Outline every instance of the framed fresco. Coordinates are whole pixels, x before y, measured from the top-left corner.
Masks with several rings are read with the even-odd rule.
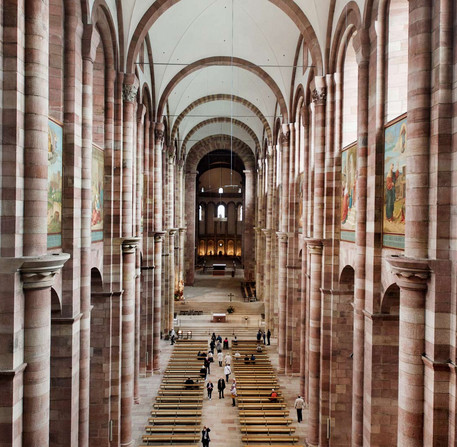
[[[405,241],[405,214],[406,184],[407,168],[406,164],[407,146],[407,141],[406,114],[391,122],[386,125],[385,130],[384,165],[384,180],[383,184],[384,192],[383,217],[383,246],[398,249],[404,249]]]
[[[62,212],[62,191],[63,163],[62,159],[63,145],[63,125],[49,117],[48,124],[48,192],[47,215],[47,248],[57,248],[62,246],[62,224],[61,220]]]
[[[357,180],[357,145],[355,144],[343,149],[341,156],[341,240],[351,242],[355,242],[355,237],[357,210],[356,192]]]
[[[104,187],[104,154],[103,150],[93,144],[92,157],[92,175],[91,180],[92,202],[91,228],[92,232],[92,242],[103,241],[103,209]]]

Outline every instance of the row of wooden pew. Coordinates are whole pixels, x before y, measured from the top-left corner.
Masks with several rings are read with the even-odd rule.
[[[207,350],[207,342],[196,340],[178,340],[174,348],[173,353],[164,374],[161,385],[145,429],[146,433],[142,438],[143,446],[163,447],[173,445],[178,445],[182,447],[195,447],[201,439],[201,426],[204,380],[200,376],[199,372],[203,362],[197,359],[197,352]],[[191,385],[185,383],[189,377],[195,383]]]
[[[241,359],[232,363],[237,385],[238,405],[242,437],[242,441],[245,446],[267,447],[303,447],[298,445],[299,437],[295,435],[295,428],[292,424],[293,420],[289,416],[278,382],[276,375],[266,352],[256,353],[257,341],[239,341],[236,349],[241,355]],[[255,362],[245,362],[241,360],[244,356],[254,354],[256,358]],[[270,399],[270,395],[273,389],[279,394],[274,403]]]

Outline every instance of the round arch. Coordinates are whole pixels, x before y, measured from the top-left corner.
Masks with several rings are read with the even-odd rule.
[[[200,98],[192,103],[185,109],[181,113],[177,118],[174,123],[172,131],[172,138],[176,135],[179,126],[186,116],[194,109],[200,105],[210,102],[217,101],[232,101],[243,105],[253,112],[259,119],[262,123],[266,131],[268,140],[272,142],[272,135],[271,128],[268,122],[265,117],[262,113],[254,104],[247,100],[241,97],[233,95],[227,94],[218,94],[216,95],[211,95]]]
[[[244,164],[246,169],[254,169],[255,165],[255,159],[251,149],[247,144],[237,138],[219,134],[220,135],[214,135],[207,137],[196,144],[192,148],[186,156],[185,167],[186,172],[192,172],[196,171],[199,161],[207,154],[215,150],[220,149],[232,148],[235,153],[240,157]]]
[[[323,74],[323,59],[319,43],[315,32],[308,19],[299,6],[292,0],[269,0],[286,14],[295,24],[307,43],[313,62],[319,74]],[[147,10],[139,22],[134,32],[127,52],[126,71],[133,72],[134,64],[142,42],[149,30],[162,14],[180,1],[178,0],[157,0]]]
[[[247,132],[254,141],[256,149],[256,153],[259,153],[260,145],[257,136],[251,128],[241,121],[236,119],[231,120],[231,117],[216,117],[201,122],[191,129],[184,139],[182,145],[182,150],[185,155],[186,149],[187,144],[190,139],[197,131],[206,126],[216,123],[233,122],[233,124],[239,127]]]
[[[288,122],[288,112],[286,102],[279,87],[270,75],[263,69],[249,61],[236,57],[232,58],[228,56],[213,56],[193,62],[185,67],[172,78],[164,90],[159,101],[157,113],[158,121],[160,121],[164,113],[164,108],[169,96],[175,87],[186,77],[196,71],[207,67],[216,66],[232,66],[244,69],[254,74],[267,84],[276,97],[282,116],[284,122]]]

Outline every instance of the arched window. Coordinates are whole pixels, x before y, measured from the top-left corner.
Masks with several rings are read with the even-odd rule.
[[[242,221],[243,219],[243,206],[241,205],[240,204],[238,208],[237,219],[238,221]]]
[[[225,218],[226,216],[225,206],[223,204],[219,204],[217,208],[217,218]]]
[[[203,210],[202,205],[199,205],[199,220],[200,222],[203,221]]]
[[[357,140],[358,101],[358,67],[356,59],[356,55],[353,44],[354,34],[347,43],[343,68],[343,112],[342,145],[343,149]]]

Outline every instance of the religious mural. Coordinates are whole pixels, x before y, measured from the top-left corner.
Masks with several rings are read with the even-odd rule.
[[[91,180],[92,200],[92,212],[91,219],[92,241],[103,241],[103,213],[104,179],[104,151],[94,145],[92,152],[92,176]]]
[[[384,176],[384,198],[383,221],[383,245],[387,247],[404,249],[405,219],[406,181],[406,155],[407,145],[406,122],[406,116],[403,116],[386,126],[385,133]]]
[[[63,166],[62,159],[63,137],[63,126],[59,123],[49,118],[48,123],[48,193],[47,216],[47,244],[48,248],[53,248],[60,247],[62,243],[61,232],[62,227],[61,223],[62,211],[62,176]]]
[[[341,195],[341,239],[346,241],[355,242],[356,218],[356,211],[357,207],[356,198],[357,174],[357,145],[353,145],[341,152],[341,164],[342,168],[341,175]]]

